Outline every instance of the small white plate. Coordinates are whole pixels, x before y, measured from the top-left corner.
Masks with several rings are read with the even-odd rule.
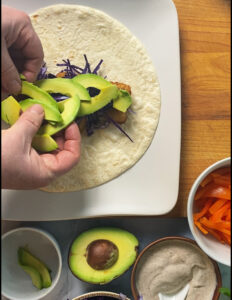
[[[15,7],[30,13],[42,6],[46,6],[57,3],[78,4],[94,7],[103,11],[122,22],[126,26],[142,41],[154,63],[159,79],[161,87],[161,112],[159,124],[151,146],[140,161],[132,168],[121,176],[99,187],[81,192],[61,193],[47,193],[40,191],[2,191],[2,218],[6,220],[20,220],[24,221],[33,220],[55,220],[74,219],[99,216],[128,215],[161,215],[167,213],[175,206],[178,194],[180,154],[181,128],[181,96],[179,38],[178,16],[172,0],[94,0],[67,1],[61,0],[48,0],[43,5],[41,1],[21,0],[3,0],[3,4]]]

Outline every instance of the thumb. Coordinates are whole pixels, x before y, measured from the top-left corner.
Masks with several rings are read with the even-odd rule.
[[[15,133],[17,132],[17,137],[23,136],[25,140],[26,143],[31,145],[32,139],[39,129],[42,123],[44,116],[44,111],[42,106],[37,104],[35,104],[26,110],[20,117],[17,121],[11,128],[12,131],[13,129]]]
[[[9,54],[5,41],[2,41],[2,64],[1,68],[2,80],[2,84],[1,84],[3,89],[11,94],[16,94],[20,92],[21,88],[21,83],[19,75],[17,70]]]

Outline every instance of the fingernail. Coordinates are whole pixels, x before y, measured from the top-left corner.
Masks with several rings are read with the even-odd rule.
[[[38,104],[36,104],[34,105],[29,108],[31,110],[29,111],[40,115],[44,113],[44,110],[42,106]]]
[[[7,89],[10,93],[14,94],[18,94],[21,90],[21,82],[20,82],[16,80],[11,80],[13,81],[10,81],[7,87]]]

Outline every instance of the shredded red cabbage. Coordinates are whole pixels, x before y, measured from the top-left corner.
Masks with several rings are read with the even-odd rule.
[[[86,131],[88,136],[92,135],[96,129],[103,129],[109,126],[110,123],[117,127],[132,143],[133,141],[129,136],[122,128],[122,127],[105,113],[110,108],[112,108],[112,102],[104,107],[98,111],[94,113],[84,117],[86,120]],[[64,78],[68,78],[70,79],[80,74],[95,74],[97,75],[100,68],[103,62],[102,58],[91,73],[91,69],[90,64],[87,58],[86,54],[84,54],[85,64],[84,68],[74,65],[72,65],[69,59],[65,60],[61,63],[56,66],[63,67],[60,72],[65,72]],[[41,68],[39,73],[36,80],[57,78],[56,75],[47,72],[46,62]],[[51,93],[51,96],[58,102],[64,100],[68,98],[67,96],[59,93]],[[89,87],[88,90],[91,97],[98,95],[100,91],[93,87]],[[78,125],[83,117],[75,119]],[[132,113],[134,111],[130,110]],[[106,78],[107,76],[103,77]]]

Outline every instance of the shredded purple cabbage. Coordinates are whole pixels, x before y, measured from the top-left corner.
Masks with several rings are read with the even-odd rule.
[[[112,108],[112,102],[106,105],[106,106],[92,114],[85,116],[86,122],[86,131],[88,136],[92,135],[96,129],[103,129],[108,127],[110,123],[120,130],[132,143],[133,141],[129,136],[122,128],[122,127],[105,113],[110,108]],[[95,74],[97,75],[100,68],[103,62],[102,58],[91,73],[91,69],[90,64],[87,58],[86,54],[84,54],[85,64],[84,68],[74,65],[72,65],[69,59],[65,60],[61,63],[56,65],[62,68],[60,72],[65,72],[65,76],[62,78],[68,78],[70,79],[80,74]],[[53,73],[47,73],[47,67],[45,62],[41,68],[39,73],[36,80],[58,78]],[[68,98],[68,96],[58,93],[51,93],[51,95],[57,102],[62,101]],[[96,96],[99,92],[99,90],[92,87],[88,88],[91,97]],[[76,118],[76,123],[79,124],[82,118]],[[130,108],[130,112],[135,113],[131,110]],[[107,76],[103,77],[106,78]]]

